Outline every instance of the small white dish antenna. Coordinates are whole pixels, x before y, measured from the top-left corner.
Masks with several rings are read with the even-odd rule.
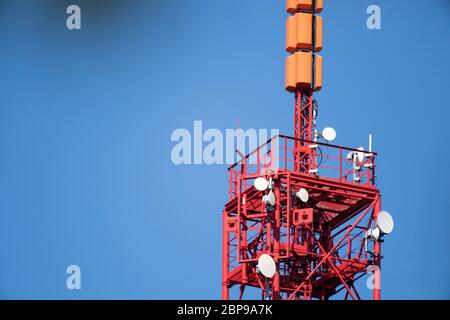
[[[254,182],[254,187],[259,191],[265,191],[267,189],[269,185],[269,181],[262,177],[258,177]]]
[[[324,139],[329,142],[334,141],[336,137],[336,133],[335,129],[334,129],[330,127],[327,127],[323,129],[322,134],[321,134]]]
[[[388,234],[392,232],[394,228],[394,221],[391,215],[386,211],[381,211],[378,213],[377,220],[377,225],[380,230],[383,234]]]
[[[269,194],[263,196],[262,201],[267,205],[274,206],[276,201],[275,195],[272,190],[269,193]]]
[[[369,229],[368,232],[368,238],[369,238],[374,241],[378,241],[378,240],[380,237],[381,232],[379,228],[378,227],[374,229]]]
[[[303,188],[301,188],[296,194],[296,195],[301,201],[305,203],[308,202],[309,198],[309,194],[307,190]]]
[[[258,260],[257,269],[259,273],[260,273],[267,278],[271,278],[275,275],[276,271],[276,266],[275,262],[271,256],[267,254],[262,254],[259,258]]]

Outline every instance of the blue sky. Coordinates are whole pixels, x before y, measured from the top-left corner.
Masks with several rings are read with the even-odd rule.
[[[221,266],[221,211],[227,198],[227,166],[175,166],[170,159],[172,131],[177,128],[192,129],[194,120],[201,120],[206,128],[234,128],[238,120],[242,128],[276,128],[286,134],[292,134],[293,97],[284,91],[285,1],[265,0],[190,1],[172,0],[136,1],[10,1],[0,1],[0,88],[0,195],[0,298],[126,298],[168,298],[211,299],[220,298]],[[378,184],[383,194],[383,207],[395,216],[396,230],[384,244],[382,295],[389,299],[450,299],[450,217],[446,203],[449,175],[446,163],[450,156],[448,128],[450,93],[448,89],[450,6],[446,0],[421,1],[351,0],[324,2],[324,88],[316,97],[320,104],[319,127],[331,125],[338,131],[337,144],[355,147],[366,144],[368,132],[374,133],[374,150],[379,151]],[[82,31],[67,31],[65,24],[67,5],[77,3],[82,9]],[[372,32],[366,28],[366,7],[377,3],[382,9],[382,30]],[[78,264],[82,271],[82,291],[66,290],[66,266]],[[372,293],[363,287],[360,291],[365,298]]]

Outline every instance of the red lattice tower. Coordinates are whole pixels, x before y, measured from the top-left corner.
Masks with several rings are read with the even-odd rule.
[[[375,284],[374,299],[380,299],[380,241],[366,241],[366,234],[375,224],[381,204],[380,194],[375,185],[375,165],[376,153],[319,142],[315,127],[317,104],[312,94],[322,88],[322,57],[316,54],[322,49],[322,18],[316,14],[322,11],[323,5],[321,0],[288,0],[287,8],[290,15],[287,25],[287,44],[286,89],[295,95],[294,137],[277,135],[230,167],[229,200],[223,211],[223,256],[222,299],[245,298],[246,287],[260,288],[263,299],[327,299],[344,289],[346,298],[360,299],[354,283],[369,271],[374,272]],[[263,253],[273,257],[277,271],[272,278],[265,278],[257,269],[258,259]],[[259,191],[254,186],[254,181],[260,176],[271,182],[267,190]],[[301,189],[307,190],[309,198],[305,203],[296,193]],[[263,198],[273,192],[274,202],[271,206]]]

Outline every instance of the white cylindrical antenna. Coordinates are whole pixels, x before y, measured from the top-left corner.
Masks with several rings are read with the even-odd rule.
[[[372,150],[372,134],[369,134],[369,151],[371,154]]]

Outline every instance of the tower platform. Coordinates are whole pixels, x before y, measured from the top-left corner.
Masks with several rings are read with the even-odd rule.
[[[379,210],[380,194],[375,185],[375,167],[376,153],[313,141],[306,141],[278,134],[229,168],[229,199],[223,211],[223,262],[222,295],[224,299],[230,299],[230,287],[239,286],[239,294],[236,298],[243,298],[247,286],[261,288],[265,298],[276,299],[327,299],[342,290],[346,290],[346,297],[358,299],[359,295],[354,285],[355,281],[365,274],[368,266],[372,265],[377,257],[365,248],[365,234],[374,223],[374,209]],[[271,254],[277,266],[277,272],[271,281],[261,276],[256,267],[259,256],[264,253]],[[271,181],[275,202],[273,206],[267,206],[262,197],[270,190],[260,191],[253,186],[255,178],[263,177]],[[313,154],[314,163],[310,163],[308,172],[300,172],[298,163],[304,154],[311,160]],[[304,203],[295,194],[302,188],[308,191],[309,199]]]

